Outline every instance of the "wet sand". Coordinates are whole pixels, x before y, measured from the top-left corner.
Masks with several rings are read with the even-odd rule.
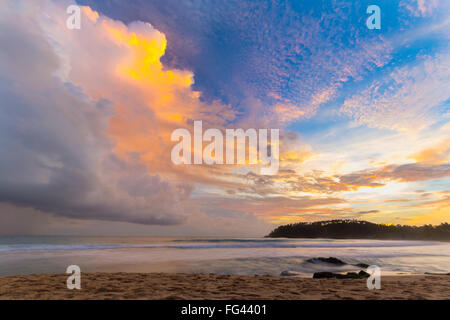
[[[213,274],[180,274],[158,273],[82,273],[81,278],[81,290],[69,290],[66,286],[67,274],[46,274],[0,277],[0,299],[148,299],[152,300],[165,299],[207,299],[218,300],[241,299],[298,300],[311,299],[315,300],[328,299],[338,300],[349,299],[361,299],[365,300],[382,299],[450,299],[450,275],[421,275],[387,276],[382,277],[380,290],[368,290],[366,284],[366,279],[318,279],[294,277],[219,275]]]

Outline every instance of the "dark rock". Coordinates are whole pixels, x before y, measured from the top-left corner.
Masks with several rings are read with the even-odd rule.
[[[348,272],[348,273],[344,275],[340,274],[337,274],[336,278],[343,279],[359,279],[360,277],[357,273],[353,272]]]
[[[337,275],[331,272],[317,272],[313,274],[313,278],[319,279],[322,278],[335,278],[336,276]]]
[[[324,258],[326,257],[320,257],[316,258],[312,258],[305,261],[312,263],[316,263],[323,262],[338,265],[344,265],[348,264],[334,257]]]
[[[348,272],[345,274],[336,273],[328,272],[317,272],[313,274],[313,278],[319,279],[322,278],[327,278],[348,279],[359,279],[369,277],[370,275],[364,271],[361,270],[359,273],[353,272]]]
[[[354,266],[356,266],[367,269],[369,266],[368,264],[363,263],[359,263]]]
[[[371,277],[370,276],[370,274],[362,270],[358,273],[360,277],[365,278]]]
[[[280,276],[300,276],[301,274],[301,273],[294,271],[282,271],[280,274]]]
[[[450,277],[450,273],[435,273],[425,272],[425,274],[430,275],[449,275]]]

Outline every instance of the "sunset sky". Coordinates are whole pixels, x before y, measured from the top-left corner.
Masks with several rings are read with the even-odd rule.
[[[163,235],[223,235],[262,236],[281,223],[351,218],[374,222],[417,225],[450,222],[450,0],[294,1],[107,0],[77,1],[81,8],[81,30],[71,30],[66,27],[67,7],[76,2],[57,0],[0,0],[0,234]],[[202,120],[204,128],[280,128],[280,169],[276,175],[260,175],[258,168],[250,165],[174,165],[170,158],[172,147],[171,134],[177,127],[192,130],[193,120]],[[377,4],[381,10],[381,30],[366,28],[367,6]]]

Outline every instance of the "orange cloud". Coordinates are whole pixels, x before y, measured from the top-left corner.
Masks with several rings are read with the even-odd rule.
[[[88,7],[83,7],[83,32],[72,32],[67,34],[66,27],[56,28],[50,24],[46,30],[60,43],[62,54],[69,65],[66,76],[68,80],[80,87],[92,100],[105,99],[113,105],[114,113],[110,119],[108,133],[114,142],[115,151],[121,158],[126,159],[132,154],[137,155],[150,171],[173,177],[178,175],[178,180],[183,180],[188,171],[196,172],[192,181],[201,180],[198,170],[184,167],[174,167],[170,159],[170,151],[173,144],[170,138],[172,131],[178,128],[192,128],[192,120],[203,120],[204,126],[222,128],[225,123],[234,119],[235,113],[230,107],[219,102],[206,103],[201,101],[201,93],[193,90],[194,76],[191,71],[168,68],[160,61],[166,50],[167,42],[164,34],[155,29],[151,24],[142,22],[133,22],[127,25],[99,14]],[[200,175],[207,175],[206,169]],[[63,24],[66,22],[62,19],[58,23]]]
[[[450,161],[450,139],[446,139],[440,143],[440,144],[433,148],[429,148],[422,151],[413,155],[412,158],[417,161],[432,164],[442,164]]]
[[[303,110],[299,107],[290,103],[278,103],[273,106],[274,111],[278,118],[281,123],[295,120],[305,115],[305,111]]]

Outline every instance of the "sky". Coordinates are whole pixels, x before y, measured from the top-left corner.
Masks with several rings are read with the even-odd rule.
[[[0,234],[101,235],[148,235],[263,236],[279,224],[337,219],[359,219],[377,223],[418,225],[450,222],[450,2],[445,0],[296,1],[110,0],[42,0],[38,1],[0,0]],[[279,172],[273,175],[262,175],[257,165],[175,165],[171,160],[172,132],[178,128],[192,129],[194,120],[201,120],[205,129],[275,128],[280,130]],[[81,7],[81,29],[67,29],[67,7],[74,4]],[[369,29],[366,25],[368,5],[380,6],[382,29]]]

